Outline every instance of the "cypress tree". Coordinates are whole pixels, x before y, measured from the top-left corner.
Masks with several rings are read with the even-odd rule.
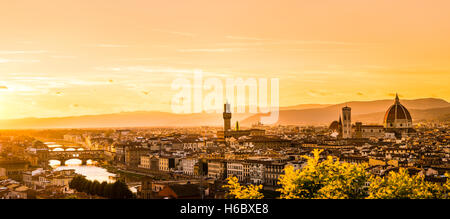
[[[98,190],[97,191],[97,195],[104,197],[105,197],[105,192],[104,194],[105,188],[106,187],[108,183],[105,181],[103,181],[99,186]]]

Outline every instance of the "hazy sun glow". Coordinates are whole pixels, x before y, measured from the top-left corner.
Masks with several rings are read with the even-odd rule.
[[[353,100],[391,99],[396,91],[406,98],[437,97],[450,100],[449,74],[450,70],[450,2],[446,0],[436,0],[432,3],[418,0],[382,0],[376,1],[344,0],[300,1],[296,0],[276,1],[224,1],[220,0],[148,1],[131,0],[114,2],[103,0],[92,1],[22,0],[8,1],[0,0],[0,26],[1,30],[0,41],[0,119],[32,117],[49,117],[111,113],[125,111],[170,111],[170,99],[177,92],[169,88],[173,80],[181,75],[190,78],[194,69],[202,69],[205,77],[280,77],[280,105],[285,106],[306,103],[336,103]]]

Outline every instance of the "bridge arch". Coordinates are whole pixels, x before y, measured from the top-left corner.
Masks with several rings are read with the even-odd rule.
[[[54,159],[48,161],[48,165],[53,166],[61,166],[61,161],[57,160],[52,160]]]
[[[87,165],[89,160],[94,161],[101,161],[105,159],[105,152],[102,150],[87,150],[79,151],[75,150],[69,151],[65,150],[67,151],[50,151],[48,156],[48,160],[55,160],[60,161],[60,165],[63,166],[65,165],[67,161],[74,160],[80,160],[82,165]]]
[[[84,162],[82,162],[84,161],[77,158],[75,158],[66,160],[65,159],[64,166],[69,165],[83,165]]]

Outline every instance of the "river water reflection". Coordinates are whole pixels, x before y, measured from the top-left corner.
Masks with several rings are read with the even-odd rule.
[[[53,169],[57,170],[61,170],[74,169],[76,173],[82,175],[86,177],[86,179],[94,181],[95,179],[101,183],[105,181],[109,183],[114,183],[117,175],[109,172],[104,168],[97,166],[95,161],[89,160],[87,161],[87,165],[82,165],[82,161],[78,159],[72,159],[65,162],[65,166],[61,166],[60,161],[54,160],[49,160],[49,164]],[[85,149],[74,146],[70,147],[57,144],[53,142],[46,142],[45,144],[48,146],[49,150],[56,151],[64,151],[81,150]],[[134,186],[129,189],[134,193],[138,192]]]
[[[55,170],[59,170],[74,169],[76,173],[77,173],[84,176],[89,180],[98,180],[100,183],[104,181],[111,183],[115,182],[115,180],[116,174],[111,173],[109,172],[105,169],[104,168],[93,165],[84,165],[71,163],[67,164],[69,162],[66,162],[66,166],[59,166],[58,163],[52,163],[52,160],[50,164]],[[68,160],[71,161],[73,160]]]
[[[76,173],[80,174],[81,175],[86,176],[86,179],[91,180],[96,180],[100,182],[100,183],[104,181],[108,182],[109,183],[113,183],[115,182],[116,174],[111,173],[109,172],[104,168],[93,165],[69,164],[65,166],[61,166],[60,167],[58,163],[57,164],[51,165],[55,170],[59,170],[74,169]],[[133,193],[137,193],[137,188],[134,186],[129,186],[129,188]]]

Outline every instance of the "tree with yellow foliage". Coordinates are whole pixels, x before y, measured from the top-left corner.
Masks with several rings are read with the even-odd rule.
[[[263,194],[258,191],[262,189],[262,185],[258,185],[258,186],[253,185],[243,186],[238,183],[238,179],[235,176],[227,178],[228,184],[223,187],[229,189],[229,191],[227,194],[227,198],[232,199],[261,199],[264,197]]]
[[[372,177],[370,181],[369,192],[368,199],[435,199],[444,198],[443,187],[435,183],[427,182],[424,180],[424,176],[420,175],[409,176],[407,169],[402,168],[397,172],[392,171],[387,176],[383,177]]]
[[[400,168],[399,172],[392,171],[386,177],[373,177],[367,170],[367,164],[360,164],[342,163],[330,156],[325,160],[320,162],[320,154],[323,150],[313,150],[313,157],[305,156],[307,160],[307,165],[300,170],[296,170],[291,166],[286,166],[284,174],[280,176],[278,184],[282,187],[278,190],[281,194],[280,199],[389,199],[435,199],[450,198],[450,175],[446,173],[447,181],[444,185],[425,181],[424,176],[418,175],[410,176],[406,169]],[[236,177],[232,177],[228,178],[228,185],[223,187],[230,189],[227,198],[240,199],[260,199],[264,196],[258,191],[262,189],[262,185],[256,186],[252,185],[246,186],[241,186]]]
[[[446,182],[443,186],[445,198],[450,199],[450,174],[448,173],[446,173],[445,176],[447,177],[447,181]]]
[[[366,165],[362,165],[346,163],[342,163],[330,156],[324,162],[319,162],[320,154],[322,150],[313,150],[313,157],[304,156],[307,160],[307,165],[301,170],[294,170],[293,167],[289,166],[285,169],[285,174],[281,175],[278,183],[282,187],[276,191],[282,192],[280,198],[285,199],[357,199],[367,197],[367,191],[366,184],[370,178],[370,174],[366,170]]]

